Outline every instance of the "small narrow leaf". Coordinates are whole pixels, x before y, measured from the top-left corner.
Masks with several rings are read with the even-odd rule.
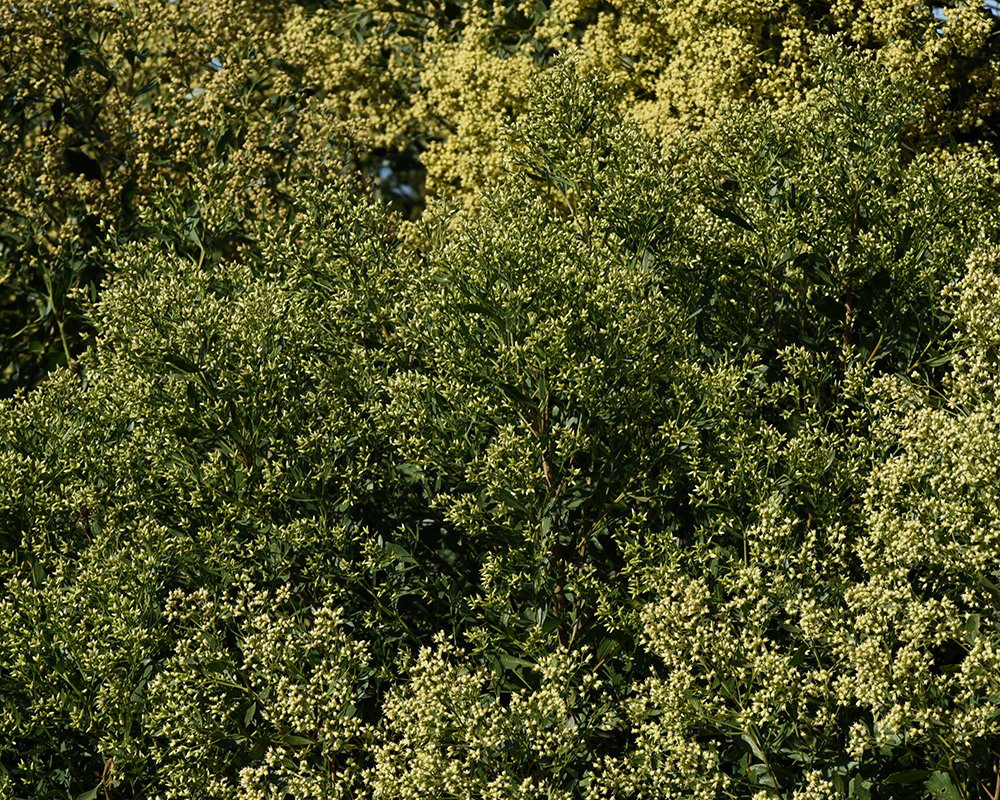
[[[719,217],[735,224],[750,232],[756,232],[749,222],[734,212],[720,207],[710,206],[709,209],[712,213]]]

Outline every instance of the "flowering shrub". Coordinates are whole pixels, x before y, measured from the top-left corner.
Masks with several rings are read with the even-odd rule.
[[[92,331],[86,306],[111,279],[108,253],[130,242],[170,242],[178,253],[207,262],[248,251],[262,217],[273,222],[285,212],[281,182],[300,173],[299,156],[315,179],[342,171],[338,123],[312,114],[289,65],[281,63],[272,43],[282,30],[284,3],[248,2],[193,3],[156,0],[123,3],[31,1],[0,8],[0,148],[4,177],[0,184],[2,273],[0,277],[0,379],[7,397],[18,387],[33,386],[54,366],[74,366]]]
[[[95,342],[75,364],[0,405],[0,792],[9,798],[590,797],[973,797],[992,792],[998,763],[996,534],[997,250],[996,162],[984,152],[913,153],[910,136],[920,110],[912,88],[868,56],[820,46],[816,86],[803,104],[784,111],[735,106],[677,153],[602,101],[612,91],[579,60],[565,59],[524,88],[523,107],[498,136],[503,170],[467,204],[432,203],[422,223],[401,224],[333,168],[286,175],[232,248],[172,236],[117,242],[105,254],[115,279],[88,308]],[[202,177],[224,162],[206,156]]]
[[[287,213],[290,186],[303,177],[322,180],[358,165],[371,171],[380,194],[413,218],[423,206],[424,194],[473,202],[483,187],[505,175],[506,130],[529,109],[532,81],[560,55],[571,55],[615,89],[601,94],[577,124],[600,112],[626,116],[657,143],[686,141],[727,115],[730,104],[747,101],[788,113],[823,83],[822,43],[830,33],[874,53],[899,82],[920,89],[905,130],[907,145],[923,152],[957,140],[996,142],[998,77],[996,4],[948,0],[938,3],[697,0],[603,4],[590,0],[356,4],[330,0],[279,2],[148,0],[123,3],[32,0],[0,8],[0,158],[2,162],[0,241],[0,396],[34,385],[54,366],[73,366],[94,332],[86,310],[115,270],[107,254],[132,241],[166,241],[195,260],[254,256],[260,221]]]

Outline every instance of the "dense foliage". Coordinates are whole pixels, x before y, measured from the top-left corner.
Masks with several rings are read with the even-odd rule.
[[[383,198],[409,217],[418,216],[426,194],[471,202],[504,172],[504,131],[526,111],[532,80],[560,55],[572,55],[612,86],[597,102],[636,122],[656,143],[694,138],[736,102],[752,101],[783,113],[803,101],[822,79],[817,47],[829,34],[874,53],[899,82],[922,87],[905,135],[908,146],[924,152],[956,141],[997,143],[1000,70],[998,3],[946,0],[934,3],[880,0],[680,0],[600,2],[596,0],[477,0],[356,3],[339,0],[217,0],[25,0],[0,7],[0,321],[0,397],[37,384],[55,366],[73,366],[94,332],[85,308],[108,282],[109,254],[130,242],[169,241],[177,252],[208,261],[253,255],[259,219],[285,213],[290,183],[305,176],[323,181],[345,169],[361,168],[374,179]]]
[[[655,798],[994,797],[1000,757],[1000,489],[995,485],[1000,456],[1000,249],[997,164],[987,149],[929,147],[926,131],[936,89],[818,32],[808,44],[809,85],[797,102],[763,103],[752,89],[707,113],[699,136],[671,137],[625,116],[639,89],[611,83],[585,49],[612,12],[546,5],[537,26],[567,25],[581,44],[575,58],[517,54],[542,34],[511,11],[502,24],[532,32],[492,62],[497,87],[524,61],[517,105],[480,139],[464,128],[438,138],[439,152],[490,145],[492,182],[464,171],[466,202],[432,198],[421,222],[405,221],[369,198],[349,168],[368,162],[357,142],[388,145],[371,131],[325,119],[359,113],[343,76],[312,96],[284,35],[326,24],[339,50],[326,63],[370,74],[344,47],[425,70],[391,112],[416,128],[451,113],[416,101],[435,92],[436,69],[487,104],[497,102],[459,70],[498,30],[478,6],[410,9],[422,27],[407,29],[393,8],[361,20],[342,5],[323,10],[149,4],[168,16],[111,65],[123,17],[148,24],[150,10],[130,3],[107,10],[108,28],[77,41],[43,93],[5,95],[7,157],[33,164],[4,195],[23,212],[4,228],[11,298],[42,308],[35,323],[59,341],[66,366],[0,405],[0,796],[14,798]],[[27,113],[86,77],[103,78],[55,121]],[[1,12],[18,24],[47,13],[27,3]],[[85,171],[49,185],[53,158]],[[4,58],[5,80],[40,74]],[[828,16],[889,18],[833,4]],[[374,35],[382,16],[400,28]]]

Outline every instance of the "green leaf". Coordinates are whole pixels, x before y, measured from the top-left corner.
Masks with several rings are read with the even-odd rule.
[[[932,774],[929,770],[912,769],[910,770],[905,770],[894,773],[887,777],[884,781],[885,784],[905,784],[925,780]]]
[[[110,78],[110,73],[106,65],[98,60],[83,56],[82,61],[99,73],[103,78]]]
[[[596,657],[599,662],[605,659],[613,649],[617,647],[619,643],[616,639],[609,637],[605,637],[600,643],[596,652]]]
[[[939,770],[933,772],[929,780],[926,781],[924,785],[936,800],[961,800],[961,795],[953,783],[948,773]]]
[[[520,502],[514,494],[502,487],[497,486],[492,493],[507,506],[523,514],[527,514],[527,509],[522,502]]]
[[[174,354],[169,354],[164,357],[164,362],[170,366],[174,367],[180,374],[193,374],[199,372],[200,368],[195,364],[189,360]]]
[[[403,547],[398,544],[390,542],[385,544],[385,550],[393,554],[396,560],[408,564],[416,564],[417,562],[413,555]]]
[[[970,647],[974,645],[979,635],[981,615],[975,614],[970,616],[963,630],[963,638]]]
[[[976,578],[980,585],[996,600],[1000,601],[1000,588],[993,582],[984,576],[980,575],[976,577]]]
[[[856,775],[849,780],[849,792],[848,796],[852,798],[858,798],[858,800],[871,800],[871,790],[872,782]]]
[[[317,741],[298,735],[287,735],[281,740],[285,743],[292,746],[299,747],[315,745]]]
[[[531,398],[530,398],[519,389],[513,385],[509,383],[497,381],[492,382],[511,400],[517,404],[523,406],[533,406],[534,404]]]
[[[82,58],[80,53],[76,48],[71,48],[64,62],[64,76],[68,77],[81,67],[82,62]]]
[[[534,668],[532,662],[501,652],[498,655],[499,660],[503,667],[508,670],[514,670],[524,668]]]
[[[752,233],[756,232],[749,222],[734,212],[720,207],[709,206],[709,210],[714,214],[719,217],[735,224]]]

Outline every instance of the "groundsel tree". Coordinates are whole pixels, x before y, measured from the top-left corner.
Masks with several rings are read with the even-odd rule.
[[[975,151],[923,157],[906,148],[913,112],[907,88],[869,58],[827,46],[822,86],[794,113],[735,107],[703,141],[665,149],[616,112],[614,89],[569,58],[530,86],[523,115],[502,130],[503,171],[468,204],[432,205],[424,223],[405,225],[359,197],[348,179],[292,182],[286,212],[262,223],[246,248],[212,260],[149,243],[118,249],[114,281],[92,311],[98,338],[75,372],[60,369],[35,391],[0,405],[0,784],[6,797],[533,797],[973,797],[992,787],[997,721],[994,459],[996,164]]]

